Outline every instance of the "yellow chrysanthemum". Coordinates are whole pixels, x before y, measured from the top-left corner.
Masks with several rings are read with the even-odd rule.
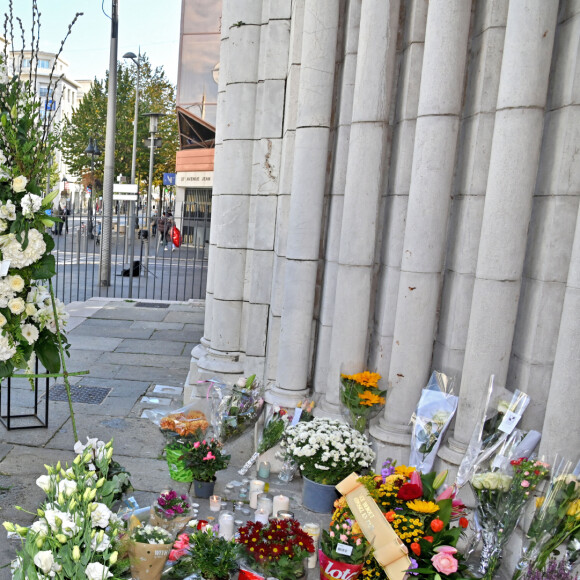
[[[412,510],[416,512],[429,514],[437,512],[440,508],[437,504],[431,501],[418,500],[414,500],[406,503],[407,507]]]
[[[372,388],[376,388],[378,381],[382,378],[380,374],[367,371],[353,375],[348,378],[364,386]]]
[[[575,499],[570,505],[566,513],[567,516],[573,516],[580,517],[580,499]]]
[[[411,474],[416,471],[415,467],[408,466],[404,465],[399,465],[395,467],[395,473],[398,474],[402,475],[408,478],[410,478]]]

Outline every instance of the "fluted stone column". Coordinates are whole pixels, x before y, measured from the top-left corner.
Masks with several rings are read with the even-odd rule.
[[[355,80],[361,11],[361,0],[349,0],[346,14],[344,48],[340,78],[340,88],[338,121],[334,137],[334,154],[328,209],[324,274],[323,275],[321,303],[317,339],[313,387],[320,392],[324,392],[329,369],[331,340],[334,315],[335,295],[344,200],[344,196],[349,150]]]
[[[541,430],[551,382],[552,369],[558,343],[558,336],[576,220],[580,189],[580,172],[572,169],[578,166],[577,152],[580,144],[580,64],[578,51],[568,53],[580,37],[580,3],[567,1],[562,3],[552,61],[552,69],[540,162],[533,204],[515,335],[507,382],[510,387],[523,389],[531,396],[531,402],[522,420],[523,427]],[[571,11],[563,10],[568,5]]]
[[[378,426],[371,427],[371,433],[382,442],[403,445],[410,441],[409,420],[429,375],[437,317],[441,278],[445,254],[447,225],[455,162],[455,157],[463,93],[464,75],[471,10],[471,3],[464,0],[430,0],[428,11],[425,44],[410,188],[397,303],[393,344],[388,379],[389,392],[385,415]]]
[[[491,374],[495,375],[497,384],[505,385],[514,331],[534,186],[537,174],[550,65],[554,38],[558,3],[530,0],[526,2],[510,2],[508,15],[492,148],[476,274],[454,438],[449,443],[450,448],[458,450],[457,463],[472,433],[474,416],[478,413],[485,387]]]
[[[297,119],[287,244],[282,313],[277,366],[277,386],[271,390],[271,398],[289,406],[303,398],[307,391],[307,383],[311,359],[314,304],[322,227],[323,205],[328,173],[329,139],[333,99],[335,62],[338,28],[339,4],[334,0],[306,0],[305,7]]]
[[[326,378],[325,399],[320,412],[339,414],[339,373],[343,364],[345,372],[352,373],[366,370],[368,347],[367,340],[370,316],[380,202],[383,190],[385,169],[388,164],[388,122],[392,97],[400,2],[396,0],[365,0],[362,5],[355,85],[341,232],[338,270],[328,373]]]
[[[449,240],[441,305],[440,323],[434,350],[433,368],[443,372],[455,379],[455,390],[459,389],[468,329],[484,205],[498,92],[508,7],[508,0],[485,0],[476,3],[467,86],[460,137],[453,199],[450,217]]]
[[[211,342],[197,361],[197,370],[199,377],[210,377],[216,375],[231,380],[243,373],[243,354],[241,350],[243,301],[246,254],[248,239],[248,222],[251,188],[256,92],[258,71],[262,6],[262,0],[224,0],[224,11],[231,22],[229,29],[226,93],[218,121],[223,141],[220,149],[216,149],[214,185],[212,199],[212,246],[211,250],[213,294],[211,302]]]
[[[543,424],[540,452],[550,458],[556,453],[573,461],[578,459],[578,444],[580,440],[580,422],[575,419],[576,411],[580,406],[580,390],[577,385],[580,374],[580,327],[578,323],[580,319],[580,214],[576,220],[576,230],[563,306],[556,352],[545,416]]]
[[[412,166],[416,124],[421,78],[428,4],[428,0],[411,0],[406,3],[404,42],[399,75],[397,103],[389,176],[388,191],[382,237],[381,258],[382,262],[379,275],[379,286],[375,317],[377,322],[375,332],[376,340],[371,344],[370,367],[384,377],[388,376],[391,357],[404,234]]]

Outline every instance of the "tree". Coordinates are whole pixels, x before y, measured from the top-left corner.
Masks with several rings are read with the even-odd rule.
[[[163,172],[175,172],[175,158],[178,146],[178,133],[175,103],[175,88],[168,80],[162,67],[152,68],[147,57],[142,55],[140,77],[140,96],[138,130],[136,174],[141,191],[145,192],[148,179],[149,163],[149,150],[142,142],[149,137],[149,120],[144,114],[150,112],[164,113],[159,122],[158,136],[163,140],[162,147],[156,151],[153,181],[154,186],[162,184]],[[72,173],[82,176],[90,172],[91,164],[91,157],[85,153],[89,138],[93,137],[97,141],[103,155],[94,159],[95,182],[103,179],[108,89],[108,72],[103,80],[96,80],[69,120],[63,123],[61,145],[64,158]],[[131,176],[136,76],[136,68],[133,64],[118,63],[117,82],[117,102],[115,156],[115,175]]]

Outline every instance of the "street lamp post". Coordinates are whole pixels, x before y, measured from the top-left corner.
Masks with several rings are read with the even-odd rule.
[[[137,147],[138,127],[139,105],[140,75],[141,57],[139,48],[139,55],[137,56],[131,52],[124,53],[123,57],[132,60],[136,66],[137,72],[136,78],[135,101],[134,121],[133,142],[131,173],[131,184],[136,184],[136,163]],[[128,248],[130,248],[129,270],[129,298],[132,298],[133,272],[133,266],[135,235],[134,219],[136,202],[132,200],[129,204],[129,210],[128,223],[126,228],[127,234],[126,240],[128,245],[125,249],[125,253],[128,254]]]
[[[93,193],[95,189],[94,182],[94,160],[95,156],[100,156],[101,152],[96,141],[91,137],[89,139],[89,143],[84,153],[91,156],[91,192],[89,196],[88,205],[88,236],[90,239],[94,239],[93,228],[93,218],[92,205]]]
[[[149,116],[149,127],[150,137],[148,141],[148,145],[150,149],[149,175],[146,210],[146,217],[147,245],[149,242],[151,215],[151,206],[153,182],[154,152],[156,147],[160,146],[160,139],[156,139],[155,136],[158,130],[158,122],[160,117],[165,115],[162,113],[148,113],[143,116]],[[147,267],[148,261],[149,247],[145,253],[145,267]]]

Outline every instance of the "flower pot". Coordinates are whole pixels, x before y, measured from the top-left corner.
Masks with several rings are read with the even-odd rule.
[[[363,564],[352,564],[344,562],[339,562],[330,558],[319,549],[320,575],[320,580],[334,580],[338,579],[343,580],[353,580],[358,577],[363,568]]]
[[[166,458],[169,470],[170,477],[175,481],[185,482],[189,482],[193,481],[193,472],[185,467],[185,462],[179,459],[182,454],[181,450],[166,448]]]
[[[303,506],[311,511],[319,513],[332,513],[334,510],[334,503],[339,496],[334,485],[327,485],[314,482],[303,476],[303,481],[302,502]]]
[[[206,482],[195,480],[193,480],[195,497],[200,498],[208,498],[212,495],[214,491],[215,481]]]

